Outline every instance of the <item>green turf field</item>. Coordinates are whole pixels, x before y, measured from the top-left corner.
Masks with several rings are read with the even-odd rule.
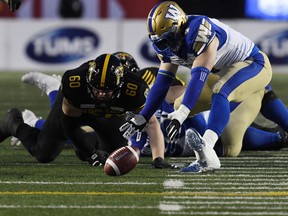
[[[273,216],[288,215],[288,150],[264,152],[242,152],[238,158],[221,158],[222,164],[222,169],[216,173],[194,174],[181,174],[174,170],[156,170],[150,168],[151,158],[141,158],[136,168],[126,175],[119,177],[106,176],[101,168],[90,167],[89,165],[78,160],[71,149],[65,149],[59,157],[51,164],[39,164],[20,146],[11,146],[8,138],[0,147],[0,216],[10,216],[25,215],[34,216],[57,215],[66,216],[79,215],[83,216],[90,215],[120,216],[191,215],[269,215]],[[22,109],[27,108],[32,110],[38,115],[46,117],[49,110],[49,104],[45,92],[41,97],[41,92],[35,87],[20,82],[21,74],[15,73],[9,74],[0,72],[0,114],[1,118],[8,109],[15,106]],[[288,75],[275,75],[272,83],[274,89],[287,105],[288,101]],[[171,162],[181,166],[187,165],[194,159],[186,158],[166,158]]]

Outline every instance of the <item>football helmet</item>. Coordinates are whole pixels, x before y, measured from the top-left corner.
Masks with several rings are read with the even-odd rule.
[[[149,13],[147,20],[147,29],[149,37],[156,47],[160,50],[164,50],[170,47],[175,49],[179,44],[180,37],[179,37],[183,30],[183,28],[187,22],[187,16],[185,12],[180,8],[178,4],[172,1],[166,1],[160,3],[153,7]]]
[[[124,52],[116,52],[111,55],[113,55],[117,57],[124,66],[128,68],[131,72],[135,72],[139,70],[138,64],[137,63],[133,57],[133,56],[128,53]]]
[[[103,102],[107,102],[111,100],[119,97],[120,95],[121,88],[124,82],[123,78],[124,74],[124,70],[123,66],[117,57],[110,54],[103,54],[99,56],[93,61],[89,62],[89,69],[86,76],[87,82],[88,91],[93,99]]]

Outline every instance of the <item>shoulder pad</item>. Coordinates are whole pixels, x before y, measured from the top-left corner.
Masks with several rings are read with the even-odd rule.
[[[142,79],[149,85],[153,84],[156,78],[158,71],[159,68],[155,67],[146,67],[148,68],[144,68],[138,71],[137,72]]]
[[[198,30],[197,35],[193,44],[193,49],[196,54],[199,55],[210,42],[213,37],[212,30],[212,26],[210,22],[207,19],[203,18],[202,17],[202,21],[200,25],[199,26]]]

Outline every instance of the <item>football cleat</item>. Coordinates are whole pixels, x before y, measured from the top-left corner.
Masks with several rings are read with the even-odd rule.
[[[15,108],[11,108],[6,114],[5,118],[0,121],[0,142],[3,142],[4,140],[12,135],[15,135],[17,129],[21,123],[24,123],[22,116],[22,112],[19,109]]]
[[[25,123],[32,127],[35,127],[36,122],[40,119],[41,119],[41,117],[37,117],[31,110],[25,109],[22,113],[22,115],[24,122]],[[22,143],[21,142],[18,138],[14,137],[12,137],[10,142],[12,146],[18,146]]]
[[[39,88],[48,95],[51,92],[59,89],[61,83],[57,77],[41,73],[42,72],[29,72],[22,76],[22,82],[33,85],[37,86]]]
[[[189,172],[205,172],[220,169],[221,165],[220,161],[216,153],[212,147],[208,145],[206,145],[201,136],[197,131],[192,128],[191,128],[186,131],[186,135],[185,138],[188,145],[194,150],[196,157],[197,161],[189,165],[187,168],[190,167],[189,170],[192,170]]]
[[[198,161],[197,159],[196,161],[192,163],[188,166],[181,169],[180,168],[180,172],[184,172],[197,173],[201,172],[201,166],[199,162]]]

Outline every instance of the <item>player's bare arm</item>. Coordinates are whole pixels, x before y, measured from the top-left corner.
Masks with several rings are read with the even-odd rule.
[[[76,107],[69,103],[67,99],[64,96],[62,104],[62,110],[65,115],[72,117],[78,117],[82,115],[82,110]]]

